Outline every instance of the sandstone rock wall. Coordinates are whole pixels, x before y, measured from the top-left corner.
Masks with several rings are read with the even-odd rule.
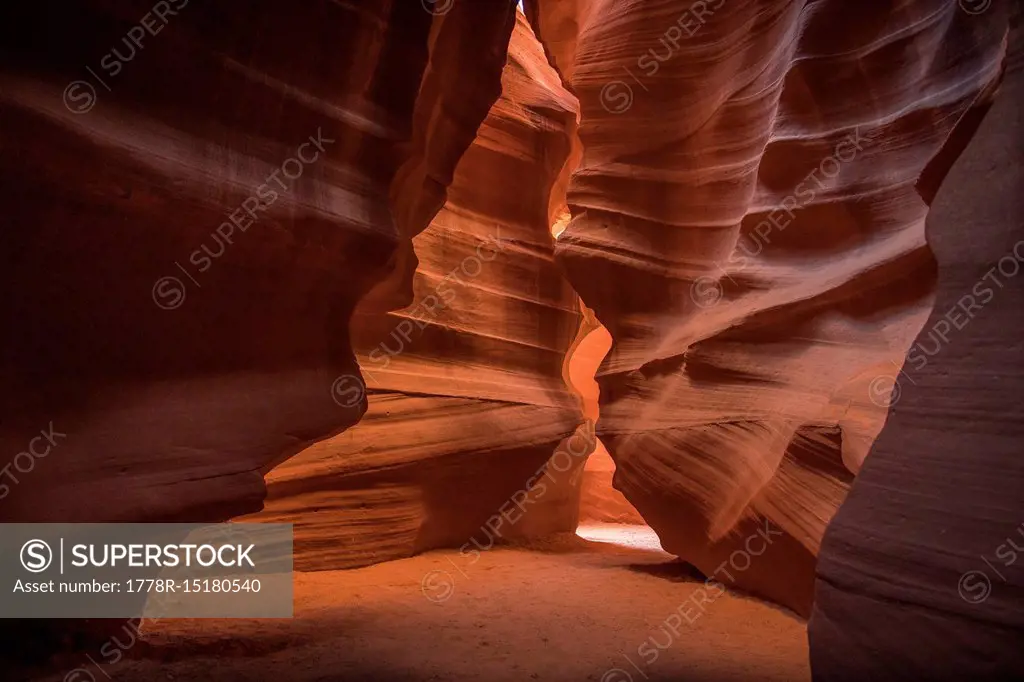
[[[721,582],[734,583],[808,614],[812,600],[814,563],[824,531],[884,421],[895,374],[934,301],[935,263],[925,243],[926,202],[914,186],[959,119],[999,72],[1002,35],[995,14],[976,15],[947,0],[908,0],[882,3],[816,2],[654,2],[597,0],[535,1],[526,8],[550,58],[580,101],[581,162],[568,185],[571,218],[556,251],[576,289],[613,336],[613,346],[599,373],[601,408],[598,433],[617,464],[615,484],[659,533],[664,546]]]
[[[359,374],[349,340],[352,310],[362,296],[391,272],[410,280],[414,265],[402,259],[412,235],[424,229],[441,203],[455,165],[496,97],[516,8],[512,2],[438,4],[432,14],[419,2],[338,3],[318,0],[295,7],[266,0],[231,6],[191,1],[42,2],[5,4],[0,11],[0,193],[4,206],[0,267],[0,467],[10,463],[0,494],[0,520],[64,521],[219,520],[261,508],[265,471],[315,441],[352,426],[365,411],[365,400],[339,404],[331,390],[336,377]]]
[[[411,306],[387,315],[362,304],[353,319],[353,340],[368,390],[369,409],[362,423],[337,437],[320,442],[268,473],[267,508],[252,520],[295,522],[298,568],[323,569],[364,565],[443,545],[460,545],[473,537],[481,548],[514,536],[574,529],[578,501],[565,452],[545,475],[545,461],[557,451],[578,451],[571,461],[582,466],[586,436],[565,442],[584,419],[579,401],[569,388],[563,365],[581,324],[577,297],[555,264],[549,205],[570,146],[569,132],[576,119],[576,100],[563,89],[527,23],[521,17],[513,32],[502,82],[503,90],[456,170],[446,204],[414,244],[417,262]],[[355,376],[342,376],[336,386],[336,399],[342,404],[359,399],[363,388]],[[398,289],[390,280],[374,294],[387,295]]]
[[[814,680],[1024,680],[1024,461],[1021,447],[1024,419],[1024,368],[1020,362],[1024,329],[1024,208],[1020,200],[1024,130],[1020,104],[1024,95],[1024,43],[1019,26],[1011,39],[1005,79],[998,93],[985,93],[962,120],[944,155],[951,160],[967,147],[939,189],[942,173],[930,174],[924,192],[937,195],[927,222],[927,240],[940,266],[934,310],[907,354],[888,419],[848,496],[826,532],[819,559],[814,610],[808,629]],[[976,18],[981,26],[999,15]]]

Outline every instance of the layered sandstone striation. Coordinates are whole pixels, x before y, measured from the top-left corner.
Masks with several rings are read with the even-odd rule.
[[[823,533],[884,422],[895,375],[934,300],[935,264],[925,242],[926,201],[914,186],[973,100],[998,77],[1002,36],[995,15],[971,15],[947,0],[925,0],[874,5],[843,2],[635,2],[538,0],[526,8],[552,63],[579,99],[581,162],[568,184],[572,220],[558,240],[557,254],[579,294],[611,334],[613,345],[599,372],[601,408],[598,433],[616,462],[615,484],[659,533],[664,546],[717,580],[741,586],[807,614],[811,606],[815,560]]]
[[[819,560],[814,611],[808,627],[814,679],[831,682],[871,679],[984,680],[1024,679],[1024,460],[1021,456],[1024,418],[1024,371],[1021,364],[1021,340],[1024,336],[1024,212],[1019,195],[1024,182],[1020,154],[1024,133],[1020,103],[1024,97],[1024,39],[1018,27],[1011,39],[1005,77],[999,93],[985,92],[962,120],[937,163],[947,164],[965,149],[938,191],[928,220],[927,237],[940,267],[934,309],[911,348],[899,379],[899,392],[886,423],[847,498],[825,534]],[[1001,34],[997,5],[990,16],[976,17],[971,29],[997,43]],[[946,168],[940,167],[922,183],[922,193],[933,195]]]
[[[0,255],[0,451],[4,473],[0,520],[65,521],[220,520],[259,509],[265,493],[263,473],[289,456],[356,423],[366,408],[364,399],[340,403],[331,388],[338,375],[359,375],[350,340],[352,311],[362,296],[389,275],[408,281],[416,265],[404,258],[411,236],[425,228],[442,202],[453,171],[497,95],[516,8],[513,2],[463,3],[430,14],[419,2],[306,3],[299,12],[289,5],[258,1],[228,10],[208,3],[47,1],[6,4],[0,12],[0,126],[3,130],[0,192],[6,205]]]
[[[570,150],[570,131],[576,120],[576,100],[563,88],[522,16],[512,33],[501,93],[456,169],[445,204],[427,229],[413,240],[417,266],[411,305],[386,315],[362,304],[353,319],[353,340],[368,392],[369,411],[359,426],[313,446],[269,472],[267,508],[251,520],[295,522],[298,568],[318,570],[364,565],[444,545],[458,546],[472,538],[481,550],[510,537],[574,529],[578,500],[572,476],[592,447],[592,429],[569,439],[584,420],[578,396],[568,387],[565,363],[580,326],[578,299],[554,262],[551,197]],[[359,398],[362,386],[352,376],[340,378],[335,397],[342,404]],[[368,300],[396,291],[395,280],[388,280]]]

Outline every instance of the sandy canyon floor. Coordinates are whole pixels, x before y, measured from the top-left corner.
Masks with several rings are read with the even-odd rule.
[[[49,682],[131,681],[320,682],[347,680],[476,680],[495,682],[510,680],[633,682],[664,680],[810,680],[805,624],[793,615],[741,595],[727,593],[698,609],[682,605],[704,586],[661,549],[650,528],[594,524],[581,528],[580,537],[568,536],[537,546],[493,549],[477,557],[460,555],[458,551],[439,551],[357,570],[296,574],[294,620],[178,620],[146,621],[141,639],[116,663],[105,662],[98,654],[68,663],[67,672],[42,678]]]

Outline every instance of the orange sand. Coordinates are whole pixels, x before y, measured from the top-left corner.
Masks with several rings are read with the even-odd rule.
[[[570,536],[529,548],[496,548],[475,559],[447,550],[355,570],[296,574],[294,620],[176,620],[145,623],[144,638],[123,661],[90,672],[98,680],[136,681],[323,682],[338,680],[479,680],[489,682],[534,680],[623,682],[653,680],[809,680],[805,623],[788,613],[735,594],[720,595],[692,624],[683,621],[675,636],[664,621],[701,586],[659,549],[650,528],[604,525],[580,530],[597,543]],[[656,650],[657,659],[648,664],[637,648],[646,643],[648,660]],[[65,679],[63,674],[46,678],[47,682]],[[88,682],[82,675],[70,682]]]

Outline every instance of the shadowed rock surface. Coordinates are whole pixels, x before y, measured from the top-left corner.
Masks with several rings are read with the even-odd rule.
[[[262,508],[265,471],[315,442],[352,426],[365,413],[365,400],[338,402],[333,387],[338,376],[360,375],[349,338],[356,302],[387,277],[409,283],[413,270],[410,239],[426,227],[442,203],[455,166],[497,96],[515,11],[514,2],[459,3],[444,14],[427,12],[420,2],[342,3],[314,0],[300,7],[263,0],[230,7],[205,2],[44,1],[2,4],[0,19],[0,197],[5,207],[0,234],[0,465],[0,521],[221,521]],[[4,621],[0,657],[38,659],[63,646],[94,651],[120,623]],[[382,305],[401,305],[402,288]]]
[[[445,15],[430,15],[418,2],[306,3],[300,12],[283,3],[255,2],[230,10],[197,2],[155,19],[151,2],[47,2],[7,3],[1,12],[0,125],[4,131],[1,194],[6,207],[0,252],[0,326],[9,331],[0,341],[0,453],[19,453],[43,429],[64,433],[47,459],[38,459],[0,503],[0,520],[65,521],[221,520],[261,508],[266,470],[312,443],[355,424],[365,409],[365,400],[340,405],[331,395],[336,376],[359,374],[349,341],[351,313],[360,297],[397,268],[396,279],[410,279],[415,264],[401,259],[411,237],[429,225],[457,163],[497,95],[515,10],[514,2],[460,3]],[[161,29],[138,46],[124,36],[144,18]]]
[[[1024,546],[1024,369],[1020,363],[1024,340],[1024,212],[1019,194],[1024,182],[1020,161],[1024,132],[1020,102],[1024,100],[1024,46],[1018,27],[1012,39],[1005,79],[993,103],[985,96],[964,118],[949,144],[952,157],[967,147],[938,191],[928,222],[928,242],[940,266],[935,308],[907,356],[887,423],[824,538],[819,561],[815,605],[809,628],[813,677],[824,682],[863,680],[1024,680]]]

